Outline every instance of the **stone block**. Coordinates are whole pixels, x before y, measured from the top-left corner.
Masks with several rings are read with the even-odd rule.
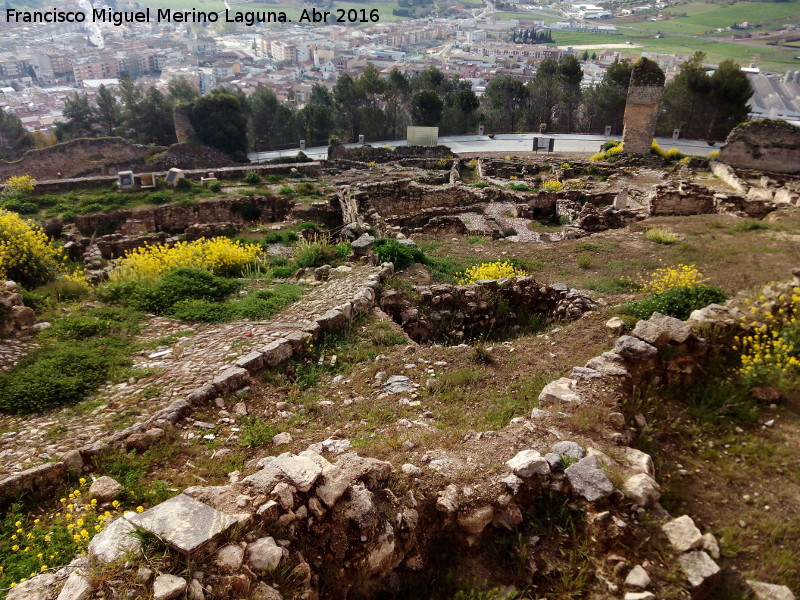
[[[701,547],[703,542],[702,534],[688,515],[683,515],[664,524],[662,529],[677,552],[684,552]]]
[[[259,350],[263,354],[264,366],[268,368],[273,368],[292,357],[293,351],[292,346],[292,342],[284,339],[270,343]]]
[[[251,374],[258,372],[263,368],[264,362],[264,356],[262,352],[258,351],[253,351],[235,361],[234,365],[247,370]]]
[[[247,370],[239,367],[232,367],[227,369],[215,377],[212,382],[218,394],[223,395],[231,393],[245,386],[249,377]]]
[[[703,598],[715,587],[718,581],[721,570],[719,566],[712,560],[706,552],[702,551],[690,551],[678,557],[678,562],[692,589],[692,598]]]
[[[609,496],[614,490],[613,485],[606,475],[594,456],[587,456],[569,467],[564,471],[568,481],[575,492],[590,502]]]
[[[191,554],[223,534],[234,525],[246,519],[248,514],[232,515],[221,512],[184,494],[181,494],[173,498],[153,507],[142,513],[131,517],[130,521],[133,525],[158,536],[172,548],[185,554]]]

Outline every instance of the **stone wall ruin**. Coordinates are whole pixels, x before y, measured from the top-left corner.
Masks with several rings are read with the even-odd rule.
[[[767,119],[746,122],[733,129],[720,150],[719,161],[734,167],[791,174],[800,173],[800,128],[783,121]]]

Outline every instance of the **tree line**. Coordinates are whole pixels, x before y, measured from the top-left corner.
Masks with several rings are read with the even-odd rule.
[[[582,88],[583,70],[576,56],[568,55],[561,60],[545,58],[528,84],[511,75],[499,75],[489,82],[482,97],[477,96],[468,81],[448,76],[433,66],[410,78],[394,68],[385,79],[371,64],[357,78],[343,73],[331,89],[316,83],[300,109],[296,97],[282,103],[270,88],[260,88],[248,97],[240,91],[217,89],[202,98],[183,78],[169,82],[166,92],[140,86],[129,78],[122,78],[116,94],[101,85],[92,103],[86,94],[76,92],[65,102],[63,123],[59,123],[55,132],[59,142],[73,138],[118,135],[138,143],[168,145],[176,141],[172,114],[178,106],[186,105],[199,141],[245,161],[245,153],[294,146],[303,138],[310,145],[326,145],[333,134],[348,142],[363,134],[367,141],[403,138],[408,125],[437,126],[441,135],[468,134],[484,124],[486,132],[546,131],[600,133],[609,125],[613,134],[621,134],[632,63],[618,60],[608,67],[600,84]],[[753,93],[748,78],[732,60],[724,61],[710,76],[703,66],[704,55],[698,52],[665,87],[658,125],[659,135],[670,135],[678,127],[686,138],[721,140],[736,125],[748,117],[747,102]],[[36,143],[15,116],[0,111],[0,158],[15,158]]]

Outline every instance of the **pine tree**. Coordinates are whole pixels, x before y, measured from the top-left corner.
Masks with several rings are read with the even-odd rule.
[[[30,132],[25,128],[20,119],[0,108],[0,159],[7,160],[12,160],[17,158],[34,145],[34,139]]]

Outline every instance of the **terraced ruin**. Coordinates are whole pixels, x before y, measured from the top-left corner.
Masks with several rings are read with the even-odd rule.
[[[7,599],[168,598],[619,598],[790,598],[800,587],[797,535],[800,527],[797,312],[800,308],[800,175],[742,168],[701,156],[673,162],[654,155],[620,155],[613,162],[576,156],[456,157],[443,148],[403,149],[403,156],[368,147],[333,160],[216,171],[216,191],[196,183],[132,195],[65,179],[43,184],[25,201],[75,265],[83,266],[92,285],[53,282],[37,287],[9,281],[3,289],[0,355],[0,499],[6,512],[0,554]],[[225,238],[216,251],[250,256],[237,271],[193,268],[128,279],[136,252],[201,247],[210,238]],[[106,369],[91,385],[58,378],[51,367],[40,390],[23,378],[47,360],[70,371],[63,352]],[[163,281],[208,293],[179,299]],[[70,384],[70,402],[50,388]],[[40,406],[19,404],[35,395]]]

